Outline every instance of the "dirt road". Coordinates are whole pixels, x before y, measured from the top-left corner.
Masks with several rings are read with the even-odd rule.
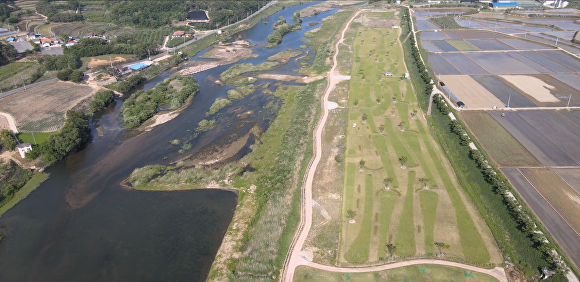
[[[4,117],[7,120],[9,128],[12,132],[17,133],[18,133],[17,127],[16,127],[14,118],[9,114],[1,112],[0,111],[0,116]]]

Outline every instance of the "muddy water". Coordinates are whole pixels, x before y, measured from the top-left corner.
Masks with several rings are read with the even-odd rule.
[[[275,117],[281,101],[260,91],[234,103],[213,116],[218,122],[213,130],[197,136],[193,134],[199,121],[205,118],[205,113],[217,97],[225,97],[230,86],[218,87],[213,82],[229,65],[194,75],[200,85],[200,92],[186,109],[175,119],[141,135],[123,129],[119,111],[123,100],[118,100],[104,112],[95,116],[93,123],[104,129],[104,134],[98,135],[94,125],[92,129],[93,140],[86,148],[47,170],[52,175],[39,188],[0,218],[0,232],[3,237],[0,246],[0,281],[204,281],[236,206],[238,196],[232,191],[206,190],[167,192],[149,192],[124,189],[118,184],[136,168],[151,164],[168,164],[189,154],[198,153],[216,143],[227,143],[231,135],[244,136],[254,125],[266,130]],[[281,45],[271,49],[261,48],[271,30],[272,23],[282,14],[292,23],[291,16],[294,12],[317,2],[286,9],[264,20],[268,25],[260,23],[239,35],[259,46],[253,47],[260,57],[244,60],[255,64],[265,61],[268,56],[305,44],[302,40],[303,33],[320,25],[308,26],[309,22],[320,22],[335,11],[324,12],[305,20],[301,31],[295,31],[285,36]],[[297,65],[292,61],[271,73],[296,74]],[[180,146],[170,146],[169,141],[175,139],[193,146],[183,154],[179,154]],[[145,89],[150,88],[171,74],[165,73],[158,78],[146,84]],[[249,151],[246,145],[235,157],[240,158]],[[238,115],[253,110],[253,115]],[[261,80],[256,83],[273,82]]]

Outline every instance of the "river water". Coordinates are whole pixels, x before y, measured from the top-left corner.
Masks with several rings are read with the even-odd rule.
[[[218,122],[215,128],[198,136],[193,135],[197,125],[216,98],[223,97],[232,86],[218,87],[213,82],[229,65],[193,75],[200,85],[200,92],[177,118],[141,135],[137,135],[123,129],[119,111],[123,100],[116,101],[106,111],[95,116],[93,122],[106,130],[100,136],[93,125],[91,129],[93,140],[86,148],[47,170],[51,177],[24,200],[0,217],[0,232],[3,237],[0,246],[0,281],[189,281],[204,281],[235,210],[237,199],[237,193],[223,190],[204,190],[161,192],[126,190],[119,184],[136,168],[152,164],[168,165],[184,156],[179,153],[180,146],[170,146],[169,140],[178,139],[193,146],[184,154],[192,154],[206,149],[213,144],[226,141],[234,133],[241,136],[257,124],[265,131],[275,117],[278,107],[264,107],[269,104],[280,106],[281,100],[260,91],[239,100],[210,118],[216,118]],[[271,26],[280,16],[284,16],[292,23],[291,16],[295,11],[318,2],[288,8],[269,17],[249,30],[241,32],[240,36],[259,46],[253,47],[259,57],[241,61],[257,64],[265,61],[267,57],[289,48],[298,48],[306,43],[302,41],[304,33],[321,25],[308,26],[310,22],[320,22],[335,10],[304,19],[303,29],[286,34],[281,45],[270,49],[260,47],[272,30]],[[292,61],[269,73],[296,74],[297,64]],[[165,73],[143,86],[148,90],[171,73]],[[255,114],[240,119],[239,114],[250,110]],[[245,155],[247,149],[236,156]],[[260,79],[257,84],[268,82]]]

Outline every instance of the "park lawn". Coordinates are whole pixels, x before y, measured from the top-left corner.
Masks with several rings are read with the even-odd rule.
[[[480,49],[478,48],[466,41],[461,39],[449,39],[445,41],[455,48],[460,51],[480,51]]]
[[[24,199],[33,191],[40,186],[40,184],[48,178],[49,174],[45,173],[40,173],[38,172],[33,174],[32,178],[20,189],[17,191],[12,199],[1,207],[0,208],[0,216],[13,207],[19,202]]]
[[[355,186],[355,182],[356,164],[349,161],[346,165],[346,171],[344,195],[345,195],[344,200],[345,198],[344,209],[344,213],[346,216],[346,212],[349,208],[354,210],[353,203]]]
[[[374,197],[373,188],[372,174],[367,174],[365,177],[365,188],[364,214],[354,217],[362,221],[358,234],[353,242],[348,249],[344,256],[347,261],[353,263],[363,263],[369,261],[369,253],[371,232],[372,228],[373,208]]]
[[[404,128],[406,128],[406,129],[410,127],[409,121],[409,117],[408,104],[399,102],[400,103],[396,103],[395,106],[398,111],[399,115],[402,120],[402,121],[404,124]]]
[[[397,186],[398,184],[395,172],[395,165],[391,162],[388,149],[387,144],[384,137],[380,135],[373,135],[372,138],[375,146],[378,152],[384,167],[386,169],[387,173],[387,177],[392,177],[394,182],[390,185],[392,186]]]
[[[384,191],[380,193],[380,213],[379,242],[378,246],[379,250],[378,255],[379,256],[378,260],[388,257],[388,254],[385,247],[387,243],[394,243],[392,242],[388,242],[389,235],[388,233],[391,220],[395,205],[399,197],[398,194],[392,191]]]
[[[491,276],[484,274],[465,270],[460,268],[437,265],[414,265],[387,270],[374,272],[358,273],[347,273],[330,272],[309,267],[304,266],[300,266],[296,269],[293,282],[328,281],[348,281],[346,280],[365,282],[400,281],[420,281],[443,282],[451,281],[460,282],[471,282],[475,281],[482,282],[497,282],[498,280]]]
[[[369,109],[361,109],[361,113],[364,115],[365,113],[367,117],[366,123],[367,122],[369,126],[372,133],[377,133],[377,128],[375,124],[374,119]]]
[[[415,232],[415,226],[413,214],[413,205],[415,177],[416,173],[413,171],[408,171],[408,184],[407,191],[405,195],[403,210],[395,238],[396,254],[400,257],[414,256],[416,251]]]
[[[435,163],[435,167],[438,175],[441,179],[442,183],[448,194],[455,209],[461,244],[465,258],[469,261],[480,264],[485,264],[489,262],[490,258],[490,254],[486,247],[482,237],[475,225],[473,220],[468,212],[466,207],[443,164],[442,165],[442,160],[437,162],[439,159],[435,149],[432,147],[430,142],[426,142],[425,144],[431,158]],[[420,132],[425,132],[423,126],[419,120],[416,121]]]
[[[423,220],[425,239],[425,253],[429,256],[433,254],[434,250],[434,230],[436,217],[436,213],[438,200],[438,194],[431,191],[424,190],[419,192],[420,204],[421,208],[421,212],[423,216]]]
[[[400,140],[398,136],[399,131],[395,132],[395,131],[391,122],[391,119],[387,118],[385,120],[385,130],[387,137],[388,135],[391,142],[392,147],[393,146],[398,158],[403,156],[407,156],[407,161],[405,164],[406,167],[413,167],[418,166],[412,155],[409,153],[404,145]]]
[[[21,143],[41,144],[42,143],[51,136],[55,135],[60,133],[60,131],[55,131],[57,132],[45,132],[25,133],[19,133],[17,136]]]

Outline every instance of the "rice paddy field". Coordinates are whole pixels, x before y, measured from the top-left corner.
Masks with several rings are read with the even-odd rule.
[[[0,99],[0,111],[8,113],[12,115],[16,121],[16,126],[20,132],[50,132],[59,130],[64,124],[66,111],[74,106],[81,100],[93,94],[93,88],[77,84],[66,82],[55,81],[41,86],[31,88],[8,96]]]
[[[384,245],[393,244],[397,247],[393,254],[394,259],[437,256],[434,242],[442,242],[450,246],[443,251],[445,257],[477,264],[502,263],[502,258],[488,228],[466,198],[452,173],[451,167],[427,127],[427,123],[419,109],[415,94],[409,81],[394,76],[390,77],[384,76],[385,71],[397,74],[405,72],[401,46],[398,40],[399,30],[372,28],[359,28],[353,43],[353,60],[348,101],[348,118],[344,166],[343,219],[338,258],[338,264],[351,265],[375,263],[392,259]]]

